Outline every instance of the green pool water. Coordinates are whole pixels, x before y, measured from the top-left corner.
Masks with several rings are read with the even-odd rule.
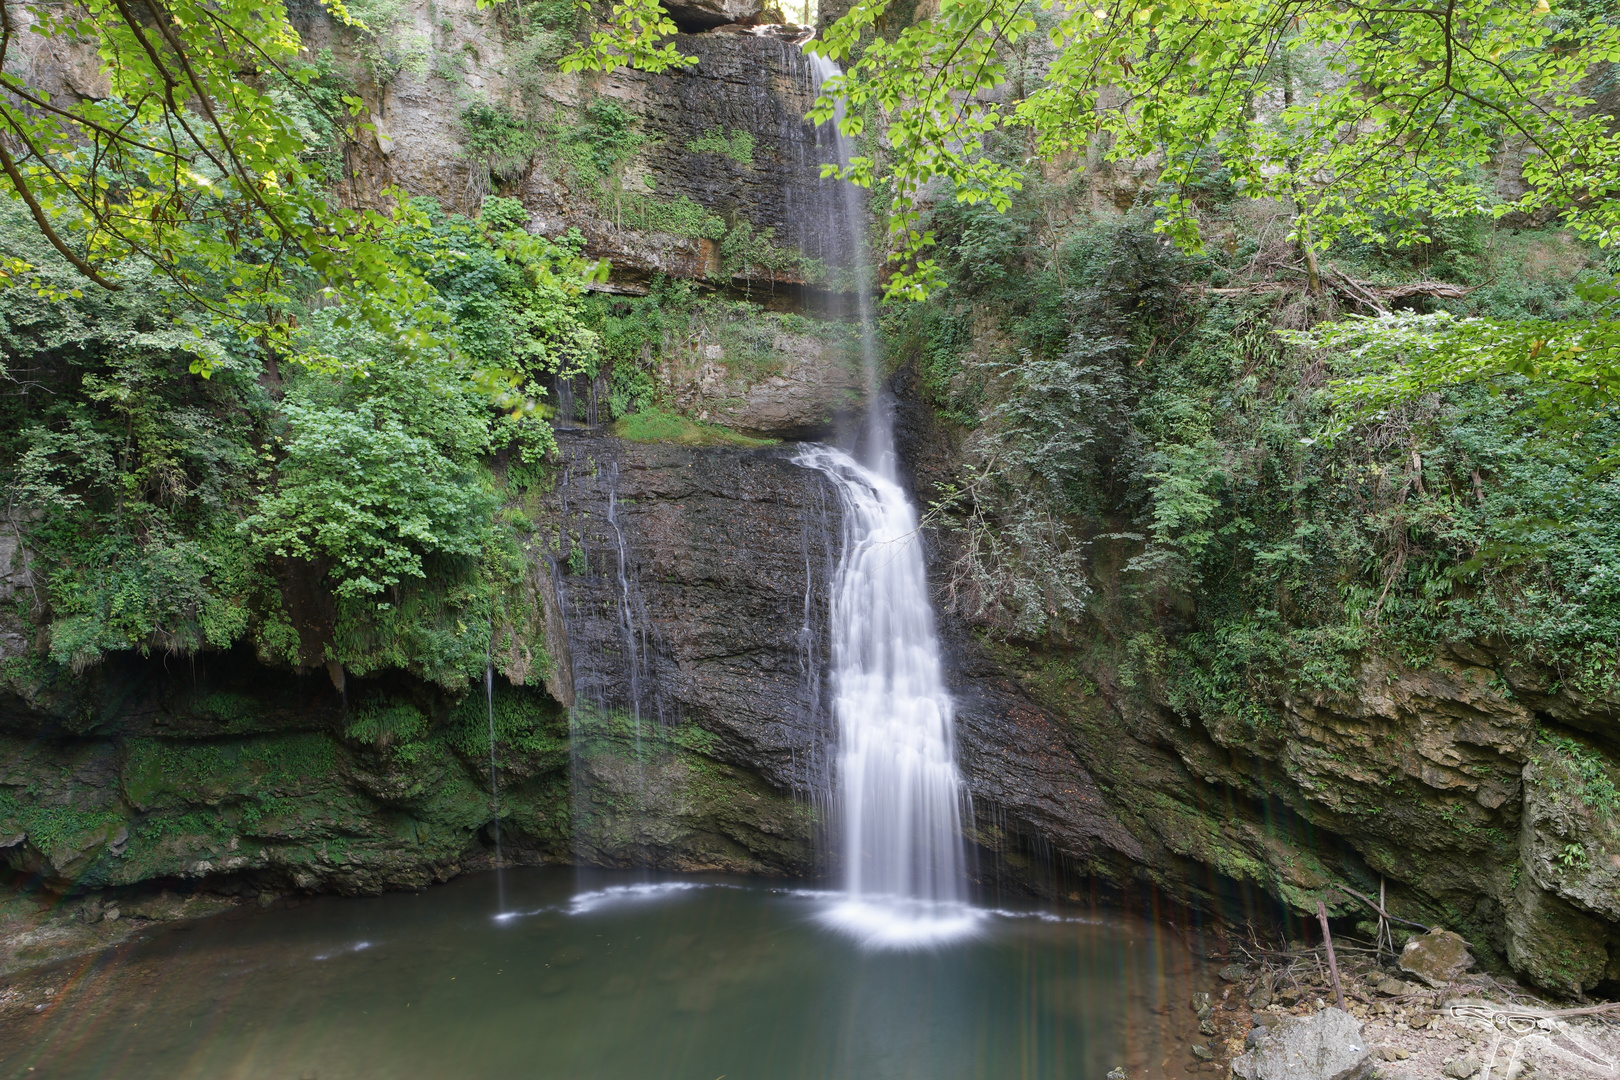
[[[1019,1080],[1089,1080],[1124,1065],[1133,1077],[1180,1077],[1193,1066],[1187,1047],[1196,1037],[1189,996],[1208,985],[1196,938],[1140,918],[1065,909],[977,908],[966,932],[918,949],[877,949],[829,922],[837,897],[755,880],[531,870],[504,875],[505,917],[495,917],[496,881],[479,875],[425,891],[364,899],[322,898],[283,910],[243,912],[149,934],[146,939],[52,973],[61,988],[49,1010],[0,1031],[0,1076],[58,1080],[101,1077],[237,1080],[408,1080],[534,1077],[562,1080]]]

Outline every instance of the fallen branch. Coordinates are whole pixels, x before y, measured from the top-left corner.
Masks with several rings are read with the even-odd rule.
[[[1345,1004],[1325,906],[1322,900],[1318,900],[1317,911],[1327,955],[1336,1004],[1340,1010],[1344,1010]]]
[[[1372,310],[1376,314],[1387,314],[1391,302],[1421,296],[1439,299],[1462,299],[1473,291],[1475,286],[1463,286],[1445,282],[1425,280],[1391,286],[1383,286],[1351,278],[1336,268],[1329,267],[1322,280],[1355,305]],[[1298,291],[1299,286],[1293,283],[1278,281],[1262,281],[1240,286],[1218,287],[1190,284],[1182,286],[1183,291],[1203,296],[1250,296],[1276,292]]]
[[[1377,294],[1387,300],[1394,300],[1420,295],[1444,299],[1460,299],[1465,297],[1477,287],[1473,286],[1461,286],[1443,282],[1426,280],[1397,286],[1375,288]]]
[[[1382,906],[1368,897],[1346,886],[1335,883],[1330,888],[1335,889],[1363,902],[1369,906],[1383,918],[1387,920],[1416,928],[1425,932],[1430,932],[1433,928],[1420,923],[1390,915]]]
[[[1373,292],[1371,286],[1355,281],[1333,266],[1329,271],[1329,275],[1338,290],[1353,302],[1370,309],[1376,314],[1388,314],[1388,309]]]

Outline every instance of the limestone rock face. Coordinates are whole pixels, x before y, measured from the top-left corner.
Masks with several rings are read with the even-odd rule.
[[[768,365],[761,369],[732,363],[725,346],[700,337],[693,347],[665,349],[660,374],[669,404],[699,421],[720,424],[750,435],[790,439],[827,437],[842,424],[849,426],[866,404],[866,389],[859,365],[847,343],[814,334],[777,331],[770,336]]]
[[[839,505],[819,473],[791,464],[791,447],[748,450],[629,444],[596,432],[564,432],[562,445],[570,463],[556,489],[550,523],[580,546],[559,561],[558,593],[565,611],[573,685],[580,700],[600,713],[708,738],[712,758],[759,775],[773,789],[811,794],[827,790],[835,724],[829,708],[827,607],[828,585],[838,558]],[[956,714],[958,755],[979,816],[972,835],[989,853],[1012,852],[1018,836],[1041,836],[1064,858],[1110,863],[1140,860],[1143,847],[1115,818],[1052,715],[1029,699],[966,635],[947,633],[944,641]]]
[[[491,188],[486,163],[468,156],[455,91],[462,89],[539,114],[562,127],[578,124],[584,103],[605,98],[630,114],[645,142],[612,183],[583,179],[570,171],[549,134],[531,159],[516,166],[500,193],[521,199],[530,214],[530,231],[552,236],[577,228],[586,240],[586,255],[611,261],[613,289],[642,294],[656,275],[747,283],[762,296],[807,284],[804,266],[790,259],[726,261],[721,244],[728,234],[830,266],[848,265],[847,239],[833,223],[842,202],[839,182],[820,178],[821,163],[833,160],[829,133],[803,119],[815,97],[809,67],[797,44],[770,34],[681,32],[672,43],[696,65],[655,75],[626,69],[590,76],[538,72],[507,56],[472,0],[448,0],[430,17],[425,4],[413,9],[417,32],[431,34],[447,22],[463,40],[479,42],[478,55],[458,54],[464,87],[453,87],[433,72],[400,71],[380,92],[372,117],[387,140],[355,152],[360,175],[352,185],[365,202],[380,202],[390,185],[437,198],[446,209],[473,214]],[[683,31],[752,20],[761,12],[760,0],[682,0],[667,5]],[[651,199],[669,207],[687,200],[707,220],[702,226],[641,227],[625,210],[626,200]],[[343,43],[325,18],[298,26],[312,52]]]
[[[1544,744],[1524,770],[1524,808],[1520,850],[1523,867],[1536,884],[1578,908],[1613,922],[1620,918],[1620,815],[1589,801],[1587,779],[1576,772],[1574,755],[1579,755],[1587,763],[1602,760],[1596,752],[1567,739],[1558,744]]]
[[[848,240],[841,227],[842,182],[820,178],[820,165],[834,159],[830,132],[803,119],[815,97],[807,60],[797,45],[773,37],[748,34],[682,34],[673,39],[676,47],[699,62],[682,72],[653,75],[623,71],[601,77],[595,89],[640,117],[640,129],[652,138],[626,175],[627,186],[641,176],[652,178],[654,195],[661,200],[688,199],[724,219],[746,221],[757,238],[770,231],[774,246],[835,267],[849,264]],[[640,275],[658,272],[657,252],[670,242],[668,237],[635,238],[626,230],[588,221],[590,193],[555,186],[556,166],[540,159],[524,186],[524,203],[548,219],[578,224],[592,244],[634,243],[642,246],[614,259],[616,280],[637,281]],[[718,277],[740,273],[752,281],[757,299],[803,279],[794,268],[724,267],[713,239],[704,256],[712,261],[702,272],[683,276]],[[752,152],[745,156],[694,148],[716,134],[751,139]]]
[[[1361,1024],[1338,1008],[1328,1008],[1308,1018],[1288,1018],[1280,1024],[1266,1029],[1253,1050],[1232,1061],[1232,1074],[1247,1080],[1351,1080],[1364,1074],[1370,1061],[1371,1052],[1362,1036]]]
[[[662,5],[679,28],[687,32],[700,31],[726,24],[751,22],[760,15],[764,0],[662,0]]]
[[[1423,936],[1411,938],[1404,947],[1398,963],[1403,970],[1416,976],[1432,987],[1439,988],[1446,986],[1467,971],[1475,963],[1466,942],[1459,934],[1445,930],[1433,930]]]
[[[1610,925],[1539,887],[1525,874],[1507,906],[1507,956],[1512,965],[1539,984],[1565,993],[1578,994],[1604,980],[1608,971]]]

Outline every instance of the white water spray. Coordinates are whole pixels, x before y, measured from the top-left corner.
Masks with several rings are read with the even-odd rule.
[[[864,215],[855,185],[844,183],[842,226],[850,248],[870,402],[865,464],[844,451],[822,446],[807,447],[795,460],[830,477],[843,508],[843,547],[832,588],[830,615],[833,705],[838,725],[836,792],[847,893],[826,912],[827,921],[873,947],[918,947],[972,933],[979,915],[966,904],[960,808],[963,788],[954,758],[951,699],[945,688],[915,511],[897,479],[892,429],[878,399],[877,354],[871,315],[870,274],[863,255]],[[809,60],[817,89],[839,69],[829,61],[813,55]],[[850,144],[834,130],[838,163],[849,164]]]

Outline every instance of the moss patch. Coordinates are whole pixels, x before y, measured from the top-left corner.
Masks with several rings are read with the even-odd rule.
[[[718,425],[700,423],[685,417],[655,409],[630,414],[614,424],[614,434],[628,441],[647,443],[670,443],[687,446],[735,445],[749,447],[760,447],[775,444],[776,440],[749,437]]]

